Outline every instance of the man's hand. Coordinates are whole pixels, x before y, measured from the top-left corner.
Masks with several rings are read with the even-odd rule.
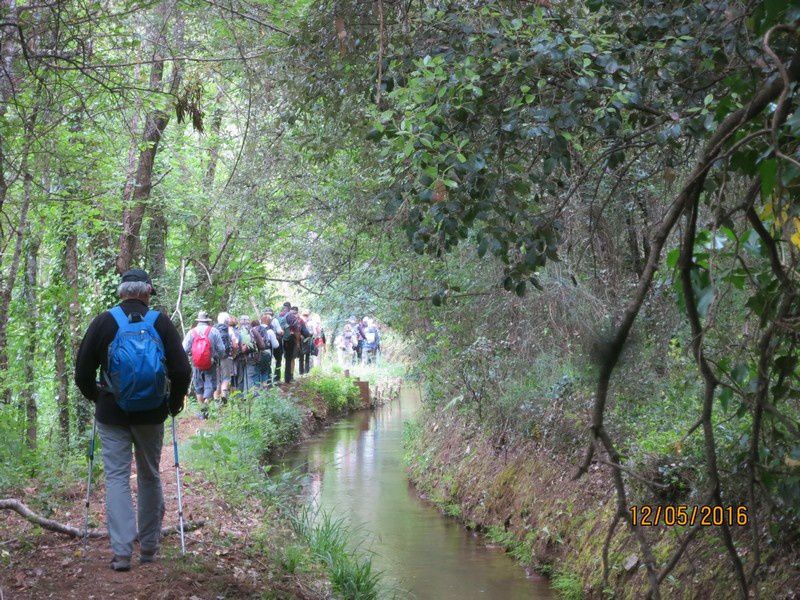
[[[170,403],[170,409],[169,411],[171,416],[176,416],[183,410],[185,403],[185,398],[181,398],[177,404]]]

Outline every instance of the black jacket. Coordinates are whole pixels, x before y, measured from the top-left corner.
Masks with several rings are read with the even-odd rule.
[[[191,378],[191,367],[186,354],[183,349],[181,336],[169,318],[162,313],[156,318],[155,329],[161,338],[164,345],[167,373],[170,383],[169,403],[155,409],[147,411],[126,413],[117,404],[112,394],[103,386],[97,387],[97,369],[101,368],[100,381],[105,382],[103,372],[108,362],[108,348],[117,333],[118,327],[112,315],[106,311],[95,318],[89,326],[81,344],[76,360],[75,383],[86,398],[95,402],[95,416],[99,422],[110,425],[149,424],[158,424],[163,422],[169,414],[170,409],[175,410],[179,409],[187,392]],[[141,300],[124,300],[120,305],[127,315],[134,313],[146,314],[148,308]]]

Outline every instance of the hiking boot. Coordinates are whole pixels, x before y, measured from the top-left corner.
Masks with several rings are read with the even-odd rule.
[[[146,550],[142,549],[140,552],[140,563],[143,564],[155,562],[157,559],[158,549]]]
[[[124,556],[114,555],[111,561],[110,566],[114,571],[129,571],[131,568],[131,556]]]

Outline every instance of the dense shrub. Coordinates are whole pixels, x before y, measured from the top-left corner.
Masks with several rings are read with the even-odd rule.
[[[310,376],[303,380],[300,385],[306,390],[320,395],[331,412],[340,412],[347,409],[355,408],[360,405],[360,392],[353,380],[336,371],[326,373],[315,370]]]

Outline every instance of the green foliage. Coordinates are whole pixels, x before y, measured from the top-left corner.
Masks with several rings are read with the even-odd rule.
[[[0,438],[4,443],[0,444],[0,492],[22,486],[28,477],[32,474],[31,462],[35,455],[27,447],[19,435],[20,424],[15,421],[19,418],[19,411],[9,406],[0,406]]]
[[[283,552],[282,564],[286,572],[294,574],[299,569],[303,566],[306,561],[306,552],[304,548],[296,545],[292,545],[285,548]]]
[[[335,413],[359,407],[361,402],[359,389],[352,380],[337,372],[325,373],[315,369],[308,377],[302,380],[300,384],[305,390],[320,395],[330,410]]]

